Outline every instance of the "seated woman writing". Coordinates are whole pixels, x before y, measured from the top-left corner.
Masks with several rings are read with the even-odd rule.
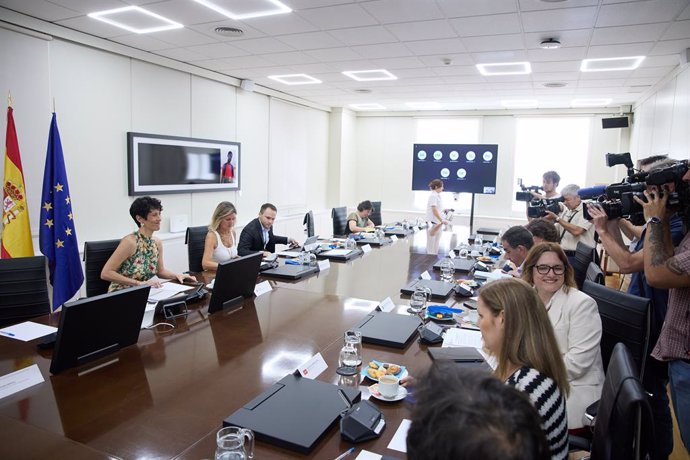
[[[347,218],[348,233],[364,232],[369,231],[373,231],[375,227],[374,223],[369,218],[369,217],[373,210],[373,205],[368,199],[358,204],[357,211],[349,214]]]
[[[130,215],[137,225],[138,230],[122,238],[118,246],[104,266],[101,273],[101,279],[111,282],[108,292],[139,285],[148,284],[154,287],[161,287],[158,278],[169,279],[174,279],[180,283],[188,280],[196,282],[196,278],[187,274],[178,274],[172,271],[165,269],[163,261],[163,249],[161,240],[153,236],[153,232],[160,230],[162,206],[160,200],[146,196],[135,199],[130,208]]]
[[[218,204],[212,216],[211,223],[205,240],[204,251],[202,259],[202,266],[204,270],[216,270],[219,263],[238,257],[235,226],[237,212],[235,207],[231,202],[224,201]]]

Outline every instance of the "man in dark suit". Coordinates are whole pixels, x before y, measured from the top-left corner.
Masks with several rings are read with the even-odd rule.
[[[277,236],[273,234],[272,226],[277,215],[277,209],[272,203],[266,203],[261,206],[259,216],[247,224],[243,229],[241,233],[238,245],[238,254],[242,256],[261,251],[263,252],[265,257],[274,252],[276,244],[289,244],[293,246],[300,245],[296,240],[283,236]]]

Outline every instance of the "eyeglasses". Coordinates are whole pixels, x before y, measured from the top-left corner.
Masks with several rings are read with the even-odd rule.
[[[537,272],[542,275],[544,275],[548,274],[551,269],[555,275],[560,275],[564,274],[566,268],[562,265],[556,265],[552,266],[546,265],[537,265],[533,268],[536,268]]]

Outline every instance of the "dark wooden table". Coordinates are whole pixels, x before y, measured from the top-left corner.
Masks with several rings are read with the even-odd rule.
[[[247,300],[239,310],[208,315],[204,304],[197,305],[188,318],[178,319],[177,328],[171,331],[143,330],[137,345],[120,351],[114,363],[84,374],[84,368],[70,370],[55,376],[49,375],[50,352],[37,352],[36,341],[25,343],[0,336],[0,374],[6,374],[32,364],[38,365],[46,381],[0,402],[0,458],[43,458],[49,449],[54,457],[87,458],[212,458],[215,450],[215,434],[224,418],[318,352],[322,354],[329,367],[318,379],[326,382],[357,385],[343,380],[335,373],[343,333],[372,310],[380,300],[389,296],[404,309],[407,302],[398,295],[400,287],[427,269],[436,278],[431,267],[438,257],[420,249],[426,247],[427,231],[423,230],[415,235],[381,248],[375,248],[363,257],[347,263],[332,263],[329,271],[296,283],[272,281],[273,291],[252,300]],[[363,363],[375,359],[403,364],[414,374],[422,372],[430,363],[425,346],[415,341],[402,351],[364,344]],[[310,455],[305,456],[259,442],[256,447],[256,458],[334,458],[352,445],[341,440],[338,428],[334,426]],[[386,448],[401,420],[410,414],[406,402],[385,403],[372,399],[386,416],[387,426],[380,438],[361,444],[356,447],[403,458],[404,454]],[[449,232],[441,235],[441,255],[445,255],[458,238]],[[55,318],[42,317],[36,321],[55,324]],[[364,380],[362,388],[366,398],[370,381]],[[104,312],[103,322],[114,312]]]

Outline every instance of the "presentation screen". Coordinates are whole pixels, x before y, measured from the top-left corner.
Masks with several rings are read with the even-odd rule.
[[[498,145],[494,144],[414,144],[413,157],[412,190],[429,190],[428,184],[434,179],[441,179],[444,183],[444,191],[461,193],[496,194],[496,181]]]

